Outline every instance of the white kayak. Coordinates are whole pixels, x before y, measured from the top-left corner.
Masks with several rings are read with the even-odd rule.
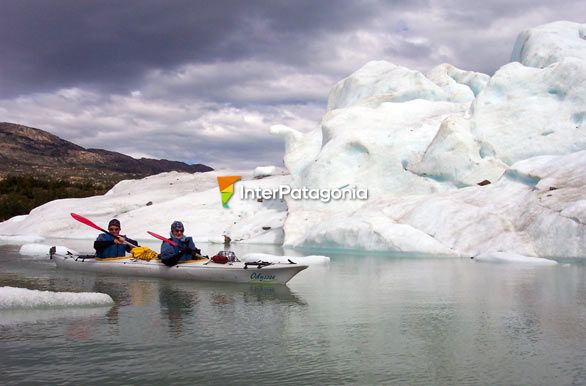
[[[287,264],[263,262],[231,262],[224,264],[218,264],[207,259],[193,260],[180,263],[172,267],[168,267],[158,260],[147,261],[135,259],[131,257],[101,259],[97,259],[93,256],[69,254],[61,254],[53,253],[51,256],[58,268],[121,275],[147,276],[174,279],[244,283],[266,283],[285,284],[298,273],[308,267],[307,265],[291,263]]]

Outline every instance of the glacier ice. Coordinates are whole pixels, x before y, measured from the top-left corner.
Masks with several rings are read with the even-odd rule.
[[[560,29],[559,33],[541,34],[529,32],[531,42],[523,53],[553,51],[557,57],[545,66],[527,61],[503,65],[492,77],[466,72],[442,64],[425,75],[383,62],[371,62],[336,85],[330,94],[327,112],[318,128],[303,139],[315,138],[310,151],[302,161],[292,151],[285,154],[285,162],[297,184],[332,187],[345,183],[365,183],[371,193],[368,203],[325,206],[309,202],[288,202],[289,212],[285,225],[285,245],[294,246],[361,248],[369,250],[475,256],[484,253],[515,253],[520,256],[565,257],[586,257],[586,235],[583,221],[586,177],[586,128],[583,124],[586,107],[586,43],[582,35],[583,27],[570,23],[553,23],[544,29]],[[543,170],[552,171],[546,179],[539,178]],[[554,178],[563,171],[563,178]],[[293,138],[285,137],[288,144]]]
[[[573,57],[583,60],[586,56],[586,25],[568,21],[557,21],[526,30],[520,33],[515,43],[511,58],[512,61],[517,61],[526,66],[543,68],[567,58]]]

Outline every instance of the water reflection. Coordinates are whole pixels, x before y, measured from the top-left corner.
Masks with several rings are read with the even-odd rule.
[[[10,265],[7,273],[0,257],[0,285],[69,291],[97,291],[107,293],[117,301],[113,308],[52,311],[61,314],[55,320],[25,312],[38,326],[0,325],[0,349],[3,354],[0,370],[7,382],[64,384],[74,379],[81,384],[199,384],[212,381],[219,384],[249,383],[264,384],[581,384],[585,378],[586,351],[586,264],[563,267],[529,267],[499,266],[458,259],[427,259],[348,255],[335,257],[327,267],[311,267],[293,279],[289,286],[274,286],[172,281],[146,278],[128,278],[61,271],[40,262],[27,262],[22,266]],[[145,358],[196,358],[178,370],[175,361],[145,360]],[[76,367],[75,358],[92,358]],[[47,381],[47,366],[54,370]]]
[[[197,293],[193,292],[189,292],[178,290],[168,283],[161,284],[159,291],[159,299],[161,307],[161,313],[168,319],[169,325],[169,331],[178,337],[183,331],[184,319],[193,314],[194,305],[199,302]]]
[[[110,307],[101,307],[85,308],[46,309],[25,309],[3,310],[0,314],[0,325],[9,326],[14,326],[22,324],[35,323],[41,323],[63,319],[73,320],[79,324],[86,324],[92,319],[103,317],[110,309]]]
[[[254,303],[259,305],[268,304],[292,303],[301,305],[306,304],[287,287],[279,285],[275,286],[241,284],[219,283],[190,283],[184,282],[162,281],[159,287],[159,298],[161,314],[169,322],[169,331],[176,336],[216,319],[219,315],[228,316],[233,320],[236,309],[247,303]],[[225,314],[229,312],[231,316]]]
[[[256,302],[262,304],[266,302],[270,303],[273,302],[290,303],[300,305],[305,305],[306,303],[299,296],[292,292],[290,288],[284,285],[276,286],[250,285],[242,293],[244,302]]]

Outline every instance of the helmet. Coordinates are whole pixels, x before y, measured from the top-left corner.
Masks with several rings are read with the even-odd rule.
[[[171,225],[171,231],[176,230],[184,230],[184,226],[183,226],[182,222],[178,221],[174,221]]]

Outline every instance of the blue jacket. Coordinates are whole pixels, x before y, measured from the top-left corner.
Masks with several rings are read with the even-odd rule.
[[[192,260],[192,252],[196,250],[196,248],[192,238],[184,236],[182,239],[178,239],[171,235],[170,239],[179,245],[173,246],[166,242],[162,242],[161,248],[160,257],[163,263],[167,265],[175,265],[179,261],[183,261]],[[191,250],[184,251],[187,247]]]
[[[94,248],[96,251],[96,255],[98,258],[121,257],[125,256],[127,250],[128,252],[133,248],[127,244],[116,244],[113,237],[105,233],[99,235],[94,243]],[[128,238],[124,235],[120,235],[127,241],[136,245],[138,245],[136,241]]]

